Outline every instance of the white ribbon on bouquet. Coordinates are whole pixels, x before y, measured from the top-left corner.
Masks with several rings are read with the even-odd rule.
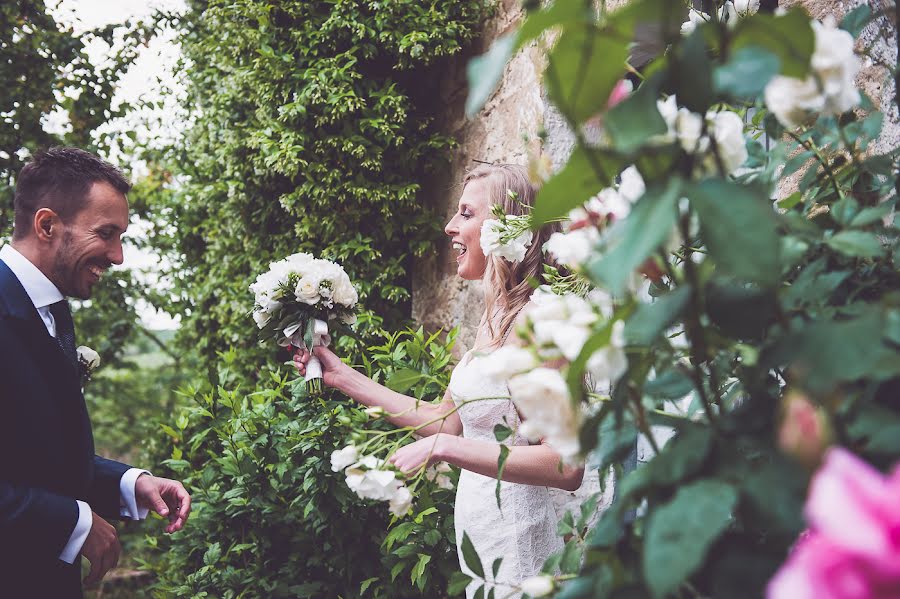
[[[305,382],[315,379],[322,379],[323,375],[321,361],[313,354],[313,348],[321,346],[328,347],[331,342],[331,338],[329,334],[327,322],[319,319],[314,319],[312,323],[313,328],[312,343],[312,347],[307,348],[304,338],[304,332],[301,328],[300,322],[286,327],[283,332],[285,337],[279,344],[285,347],[292,346],[302,349],[308,349],[310,353],[310,359],[306,366]]]

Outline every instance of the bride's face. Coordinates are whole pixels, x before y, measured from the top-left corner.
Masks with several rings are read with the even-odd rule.
[[[476,280],[482,277],[486,268],[487,260],[481,248],[480,239],[482,223],[490,217],[489,197],[487,179],[476,179],[466,185],[459,200],[457,212],[445,227],[445,233],[449,236],[457,253],[458,275],[462,278],[468,280]]]

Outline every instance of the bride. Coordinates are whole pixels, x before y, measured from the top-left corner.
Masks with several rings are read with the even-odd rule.
[[[491,206],[498,203],[507,214],[523,214],[522,204],[532,206],[536,192],[524,167],[513,165],[483,165],[467,173],[456,213],[444,229],[458,253],[458,275],[467,280],[484,280],[485,306],[473,348],[467,352],[453,371],[447,391],[441,404],[425,404],[380,385],[344,363],[327,348],[317,347],[314,351],[322,363],[325,384],[368,406],[381,406],[397,426],[423,426],[418,432],[423,438],[398,450],[390,460],[399,470],[410,474],[426,464],[444,461],[462,468],[455,503],[456,539],[461,567],[469,576],[475,576],[466,566],[460,549],[464,533],[468,534],[483,563],[483,569],[496,586],[497,597],[519,597],[516,587],[522,580],[539,573],[546,558],[564,546],[556,533],[557,520],[549,487],[574,491],[582,484],[583,468],[561,466],[560,454],[547,443],[531,444],[517,432],[502,442],[510,449],[501,477],[500,508],[495,496],[500,445],[492,432],[499,423],[517,431],[521,420],[511,399],[480,399],[510,397],[505,383],[495,381],[482,372],[483,358],[493,350],[518,340],[512,333],[523,316],[533,290],[528,279],[542,280],[544,260],[542,247],[556,227],[550,224],[537,231],[523,260],[515,264],[497,256],[485,257],[480,244],[481,224],[491,216]],[[301,349],[293,357],[298,370],[303,375],[310,353]],[[482,582],[476,578],[467,588],[467,598],[472,598]],[[499,557],[503,559],[495,580],[490,576],[492,563]],[[486,585],[485,596],[494,584]]]

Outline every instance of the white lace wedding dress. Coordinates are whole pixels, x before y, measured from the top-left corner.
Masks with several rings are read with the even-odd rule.
[[[455,530],[460,562],[463,572],[473,577],[473,572],[466,566],[460,549],[464,532],[468,535],[481,559],[485,575],[491,580],[494,560],[499,557],[503,558],[498,574],[495,595],[498,599],[522,597],[512,586],[531,576],[538,574],[546,558],[563,547],[563,541],[556,533],[558,519],[553,505],[552,491],[547,487],[501,482],[499,510],[495,494],[497,480],[464,469],[460,476],[455,505]],[[495,442],[494,427],[501,423],[516,431],[519,427],[519,418],[505,383],[499,382],[485,375],[479,367],[485,356],[469,351],[451,374],[449,389],[455,403],[462,406],[458,411],[463,427],[463,437]],[[528,440],[516,432],[502,443],[508,445],[528,445]],[[466,590],[467,599],[471,599],[482,582],[476,579]],[[501,399],[471,401],[487,397],[506,397]],[[485,590],[485,597],[492,585],[488,584]]]

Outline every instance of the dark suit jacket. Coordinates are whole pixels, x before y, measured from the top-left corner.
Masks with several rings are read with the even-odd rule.
[[[78,521],[77,499],[87,502],[103,518],[119,518],[119,481],[129,466],[95,456],[92,433],[77,371],[51,336],[21,284],[6,264],[0,261],[0,595],[12,598],[60,598],[81,597],[80,558],[70,565],[58,559]]]

